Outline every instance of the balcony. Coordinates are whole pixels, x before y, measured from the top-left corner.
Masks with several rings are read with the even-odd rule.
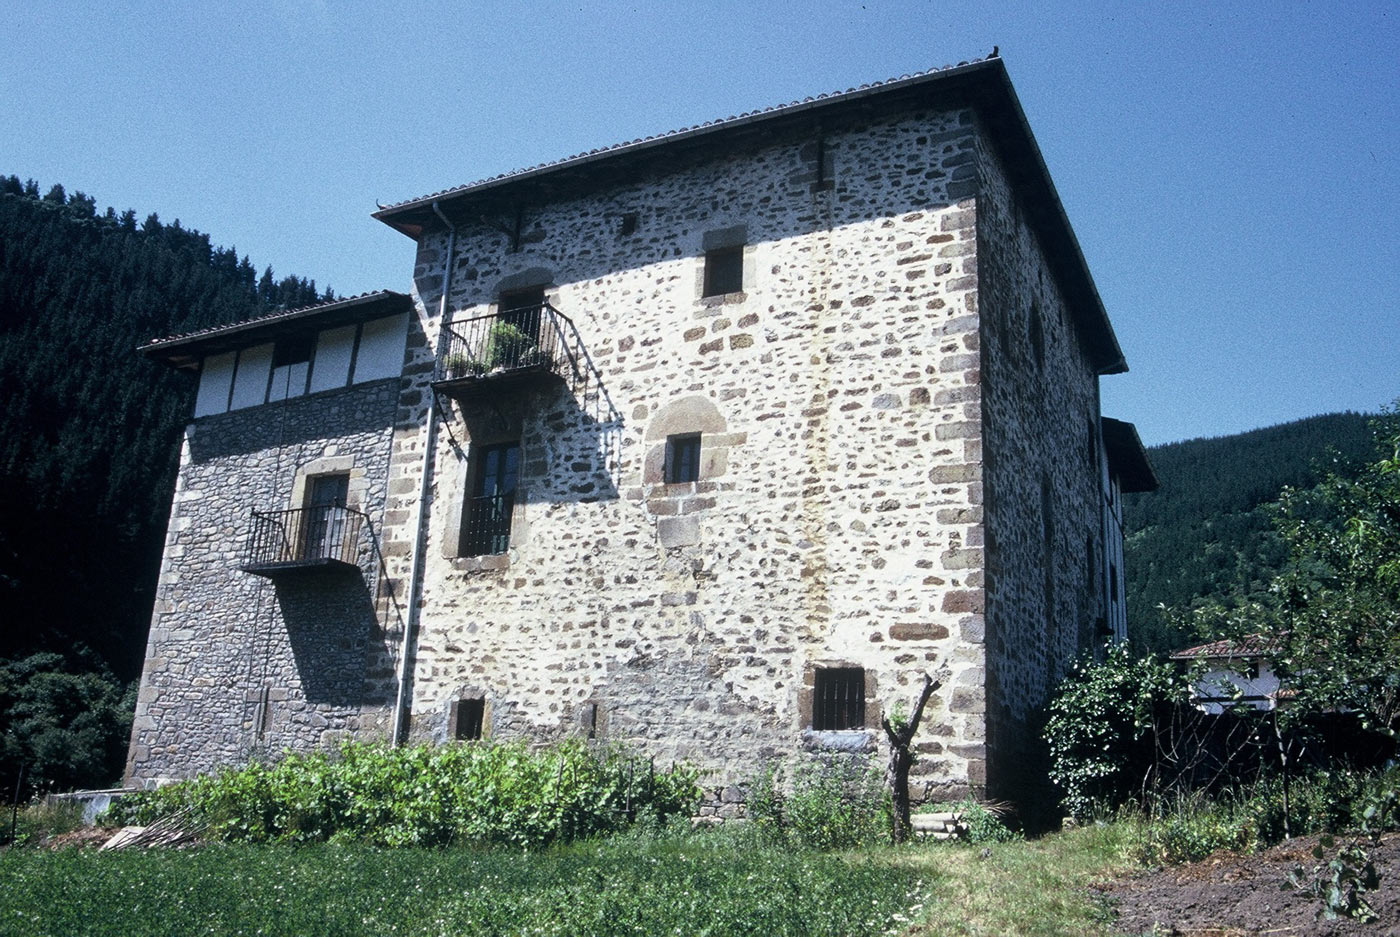
[[[433,386],[439,391],[460,400],[562,382],[573,387],[584,374],[582,364],[586,360],[579,335],[571,320],[548,304],[538,304],[505,310],[492,315],[470,318],[447,327],[442,355],[436,363]]]
[[[240,567],[243,571],[268,578],[275,578],[288,574],[316,571],[357,571],[361,527],[365,516],[356,510],[337,506],[318,506],[302,509],[252,513],[253,526],[245,562]]]

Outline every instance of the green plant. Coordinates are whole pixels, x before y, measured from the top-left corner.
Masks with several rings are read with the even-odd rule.
[[[77,830],[83,826],[83,807],[79,804],[68,802],[50,802],[45,799],[38,799],[20,808],[15,818],[13,840],[11,840],[11,810],[5,809],[3,826],[0,826],[0,844],[10,844],[18,846],[38,844],[53,836]]]
[[[973,800],[965,800],[949,805],[937,805],[927,808],[939,812],[951,812],[960,816],[966,829],[965,840],[970,844],[979,845],[993,843],[1011,842],[1019,837],[1003,820],[995,806],[986,804]]]
[[[521,744],[483,744],[395,748],[351,742],[334,754],[291,754],[272,764],[257,762],[124,799],[110,813],[115,822],[140,824],[187,807],[212,838],[236,842],[364,842],[388,846],[425,846],[455,843],[497,843],[530,848],[623,829],[644,811],[662,821],[675,814],[689,815],[700,794],[696,771],[684,765],[662,770],[619,749],[592,750],[577,742],[534,751]]]
[[[841,849],[887,841],[891,807],[889,792],[878,772],[871,770],[862,760],[832,755],[817,762],[805,763],[792,770],[790,780],[785,784],[781,769],[771,765],[751,785],[746,807],[749,818],[771,841],[814,850]]]
[[[1314,897],[1321,903],[1317,917],[1332,920],[1345,917],[1365,922],[1375,920],[1377,916],[1363,895],[1379,888],[1380,877],[1368,851],[1357,842],[1340,847],[1333,858],[1326,860],[1326,853],[1336,847],[1335,838],[1324,834],[1311,852],[1318,863],[1310,872],[1299,865],[1289,872],[1287,881],[1280,887],[1301,891]]]
[[[1125,645],[1111,648],[1103,662],[1080,661],[1060,685],[1051,701],[1045,733],[1051,757],[1050,778],[1064,791],[1063,806],[1076,819],[1086,819],[1098,811],[1111,810],[1152,786],[1157,768],[1157,733],[1167,709],[1186,699],[1187,682],[1168,665],[1150,658],[1133,659]]]
[[[537,342],[514,323],[506,321],[497,321],[490,326],[484,357],[487,369],[516,367],[528,362],[524,360],[527,354],[537,350]]]
[[[463,352],[453,352],[444,356],[442,363],[443,373],[451,377],[463,377],[469,375],[480,375],[488,370],[486,363],[470,356]]]

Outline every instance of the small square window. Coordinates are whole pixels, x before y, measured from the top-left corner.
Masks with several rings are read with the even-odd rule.
[[[817,668],[815,675],[812,729],[817,730],[842,730],[862,728],[865,723],[865,676],[863,668]]]
[[[675,435],[668,437],[665,456],[664,480],[667,484],[696,482],[699,478],[701,435],[697,434]]]
[[[738,292],[743,289],[743,246],[706,250],[705,257],[703,296],[708,297]]]
[[[453,738],[458,741],[469,741],[480,740],[483,736],[484,710],[484,698],[456,700],[455,705]]]

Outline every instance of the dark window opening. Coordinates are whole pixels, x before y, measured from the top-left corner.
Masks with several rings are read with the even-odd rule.
[[[743,290],[743,246],[706,250],[705,259],[703,296],[707,297],[737,292]]]
[[[619,236],[627,236],[637,232],[639,221],[639,212],[627,212],[622,215]]]
[[[812,729],[817,730],[843,730],[861,728],[865,725],[865,674],[863,668],[817,668],[815,675]]]
[[[520,448],[517,442],[481,447],[474,461],[470,494],[464,507],[460,546],[462,555],[471,556],[503,554],[509,548],[511,525],[520,468]]]
[[[667,440],[665,456],[664,480],[667,484],[696,482],[699,478],[701,434],[671,435]]]
[[[346,509],[348,502],[348,474],[334,474],[315,477],[311,479],[304,519],[302,559],[343,559],[346,522]]]
[[[473,741],[482,739],[483,735],[484,713],[484,698],[456,700],[454,739],[458,741]]]
[[[266,401],[271,402],[301,395],[307,393],[312,354],[315,338],[312,334],[279,338],[274,347]]]
[[[544,286],[501,293],[498,306],[499,321],[510,324],[519,330],[532,346],[539,342],[541,310],[545,302],[545,293]]]
[[[291,364],[309,362],[311,358],[314,341],[314,336],[306,335],[284,338],[277,341],[274,350],[272,365],[274,367]]]

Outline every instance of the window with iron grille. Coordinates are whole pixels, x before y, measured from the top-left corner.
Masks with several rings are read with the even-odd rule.
[[[694,482],[699,480],[701,435],[697,433],[668,436],[666,445],[664,475],[664,482],[669,484]]]
[[[703,296],[708,297],[743,291],[743,246],[713,249],[705,252],[704,271]]]
[[[863,668],[818,668],[815,673],[812,729],[817,730],[841,730],[861,728],[865,725],[865,674]]]
[[[463,699],[455,701],[454,726],[453,738],[458,741],[479,740],[483,737],[484,711],[484,699],[477,698],[473,699]]]
[[[508,550],[520,465],[520,447],[516,441],[478,448],[474,454],[471,476],[471,493],[464,506],[459,552],[466,557],[502,554]]]

